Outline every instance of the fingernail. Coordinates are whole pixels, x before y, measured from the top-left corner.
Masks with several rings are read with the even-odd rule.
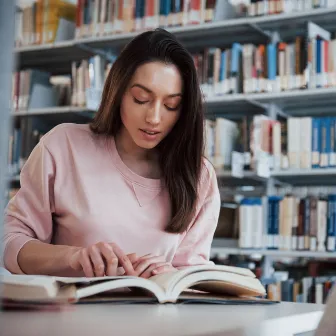
[[[153,270],[153,274],[158,274],[158,271],[157,270]]]

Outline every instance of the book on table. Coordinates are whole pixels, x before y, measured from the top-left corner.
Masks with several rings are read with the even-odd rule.
[[[0,275],[2,291],[1,295],[7,302],[56,303],[112,302],[135,303],[219,303],[240,304],[269,303],[275,302],[265,298],[266,292],[262,284],[249,269],[231,266],[219,265],[202,265],[187,267],[177,271],[156,275],[148,279],[132,276],[109,276],[88,278],[73,277],[63,277],[36,275]]]

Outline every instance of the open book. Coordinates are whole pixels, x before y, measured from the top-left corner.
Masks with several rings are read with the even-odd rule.
[[[126,302],[151,302],[168,303],[191,302],[207,302],[220,303],[233,302],[237,303],[272,302],[264,298],[266,291],[254,274],[248,269],[230,266],[218,265],[203,265],[190,267],[173,272],[157,275],[147,279],[130,276],[83,278],[78,278],[26,275],[4,275],[0,276],[2,287],[2,297],[7,300],[25,302],[101,302],[105,301]]]

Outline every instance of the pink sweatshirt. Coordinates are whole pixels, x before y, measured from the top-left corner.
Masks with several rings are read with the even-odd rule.
[[[126,254],[135,252],[140,256],[150,253],[162,255],[176,267],[207,263],[213,236],[217,224],[220,207],[220,197],[215,173],[211,165],[204,159],[196,216],[185,233],[181,234],[166,233],[164,229],[170,217],[171,212],[168,194],[160,180],[144,178],[134,173],[124,164],[119,155],[112,137],[107,144],[92,134],[88,125],[64,124],[57,126],[44,136],[35,148],[23,168],[20,176],[21,188],[8,204],[5,215],[4,236],[4,266],[13,273],[23,273],[17,262],[18,253],[25,243],[34,239],[47,243],[86,247],[100,241],[117,243]]]

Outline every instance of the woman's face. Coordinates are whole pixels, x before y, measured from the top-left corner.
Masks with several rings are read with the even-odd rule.
[[[168,134],[176,123],[180,115],[182,100],[182,79],[178,70],[174,65],[170,65],[158,62],[151,62],[138,67],[132,78],[128,87],[122,99],[120,112],[122,122],[126,131],[135,144],[140,147],[146,149],[151,149],[157,146]]]

